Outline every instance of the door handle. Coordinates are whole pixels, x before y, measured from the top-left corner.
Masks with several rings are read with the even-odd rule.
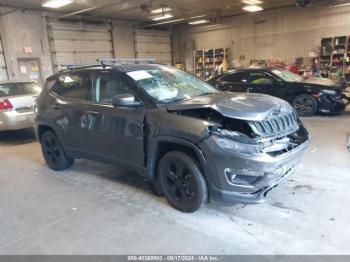
[[[93,111],[87,111],[86,113],[90,115],[97,115],[101,114],[97,111],[91,110]]]
[[[62,107],[58,104],[56,104],[52,105],[53,110],[54,109],[58,109],[57,110],[61,108]]]

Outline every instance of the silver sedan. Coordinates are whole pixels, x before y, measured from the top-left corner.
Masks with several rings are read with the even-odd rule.
[[[5,83],[0,83],[0,131],[11,130],[15,130],[33,127],[34,107],[34,103],[36,98],[39,94],[42,88],[37,84],[33,82],[7,82]]]

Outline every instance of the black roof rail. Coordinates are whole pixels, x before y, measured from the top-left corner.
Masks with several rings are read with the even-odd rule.
[[[77,69],[81,69],[94,67],[98,67],[102,66],[103,68],[107,66],[117,66],[117,65],[133,63],[138,64],[145,63],[150,64],[154,64],[156,60],[154,59],[97,59],[97,61],[101,63],[99,64],[89,64],[85,65],[81,64],[63,64],[59,65],[62,67],[66,67],[66,69],[59,70],[62,71],[67,71]]]
[[[113,66],[119,64],[123,64],[123,62],[129,63],[142,64],[140,63],[154,64],[156,60],[154,59],[98,59],[97,61],[101,63],[104,66]]]
[[[65,70],[79,69],[83,68],[87,68],[99,66],[101,65],[97,64],[91,64],[87,65],[77,64],[63,64],[59,66],[66,67],[68,68]]]

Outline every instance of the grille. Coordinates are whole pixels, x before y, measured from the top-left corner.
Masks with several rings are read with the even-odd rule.
[[[286,133],[290,133],[298,129],[299,127],[298,121],[297,117],[295,113],[291,113],[291,114],[279,116],[274,118],[261,121],[248,122],[253,131],[258,135],[264,137],[270,136],[274,136],[280,134],[282,135]]]

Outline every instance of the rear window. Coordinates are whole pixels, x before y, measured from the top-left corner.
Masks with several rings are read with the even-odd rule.
[[[0,97],[13,96],[31,94],[40,93],[41,89],[41,87],[34,83],[29,82],[25,83],[12,83],[0,84]]]
[[[88,73],[83,73],[81,74],[63,75],[59,77],[59,81],[58,92],[61,96],[74,99],[89,101],[90,100],[91,92],[91,87],[90,74]]]

